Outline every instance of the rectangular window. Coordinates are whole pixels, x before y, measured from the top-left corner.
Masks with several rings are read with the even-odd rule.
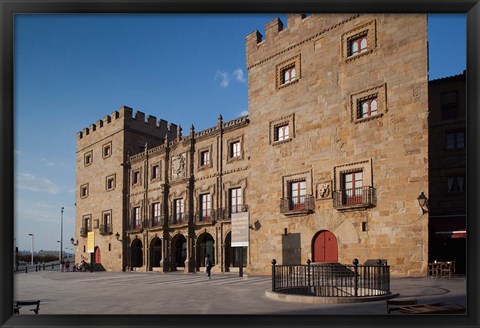
[[[240,141],[237,141],[230,144],[230,157],[233,158],[240,157],[241,153],[241,146]]]
[[[106,178],[106,189],[107,191],[112,190],[115,188],[115,176],[110,176]]]
[[[104,145],[102,151],[102,157],[105,158],[109,157],[111,154],[112,148],[111,143]]]
[[[461,131],[457,132],[451,132],[447,133],[446,137],[447,139],[446,149],[450,150],[453,149],[463,149],[465,146],[465,133],[464,131]]]
[[[103,218],[103,228],[104,232],[111,232],[111,214],[109,213],[104,213]]]
[[[297,181],[295,182],[291,182],[290,181],[289,186],[290,210],[302,210],[305,208],[306,192],[306,181]]]
[[[153,165],[152,168],[151,178],[154,179],[159,178],[160,176],[160,166],[158,165]]]
[[[455,176],[451,177],[448,177],[447,181],[448,185],[448,192],[451,193],[456,193],[463,192],[465,189],[464,183],[465,181],[464,176]]]
[[[357,104],[357,119],[360,119],[377,115],[378,113],[378,100],[376,95],[371,97],[364,99],[359,100]]]
[[[85,218],[84,225],[84,226],[86,229],[86,231],[92,231],[92,221],[90,217],[89,218]]]
[[[80,197],[82,198],[86,198],[88,195],[88,184],[87,184],[80,186]]]
[[[289,123],[281,125],[275,127],[274,136],[274,141],[281,141],[289,139]]]
[[[140,211],[140,207],[134,207],[133,210],[133,221],[134,229],[138,229],[142,227],[141,220]]]
[[[200,166],[206,166],[210,165],[210,152],[207,150],[205,150],[200,152]]]
[[[237,213],[242,212],[242,207],[243,203],[242,196],[242,192],[241,188],[233,188],[235,189],[230,189],[230,213]]]
[[[347,44],[348,57],[357,55],[364,52],[368,50],[368,37],[366,32],[363,33],[352,37],[348,39]]]
[[[204,195],[200,195],[201,216],[201,220],[209,220],[211,217],[211,195],[209,194],[202,194]]]
[[[289,66],[282,69],[281,72],[281,83],[282,85],[285,84],[292,82],[296,79],[296,72],[295,65],[291,66]]]
[[[140,178],[140,171],[134,171],[132,174],[132,184],[134,185],[139,184]]]
[[[176,222],[178,222],[183,221],[184,215],[184,200],[182,199],[177,199],[174,201],[175,207],[175,218]]]
[[[443,92],[441,95],[441,106],[442,120],[453,120],[458,118],[458,91],[451,91],[447,92]]]
[[[153,226],[158,226],[156,225],[160,224],[160,203],[157,202],[152,204],[152,220]]]
[[[354,205],[363,203],[363,171],[358,171],[360,172],[356,172],[343,174],[343,190],[342,201],[343,205]]]
[[[89,165],[93,163],[93,153],[94,152],[90,151],[84,155],[84,164],[85,166]]]

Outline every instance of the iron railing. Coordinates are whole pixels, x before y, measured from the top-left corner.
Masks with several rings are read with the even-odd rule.
[[[126,231],[131,232],[139,232],[143,231],[144,226],[144,222],[142,221],[132,221],[134,222],[130,222],[127,224]]]
[[[185,213],[179,213],[171,215],[169,217],[168,223],[171,225],[179,224],[183,224],[188,223],[188,215]]]
[[[159,228],[163,227],[164,223],[164,216],[157,216],[159,217],[154,217],[145,221],[145,228]]]
[[[99,233],[103,235],[107,235],[112,233],[112,226],[110,224],[106,225],[102,225],[104,224],[100,225],[99,229]]]
[[[213,210],[208,210],[204,211],[195,213],[195,222],[204,223],[215,221],[215,216],[216,212]]]
[[[292,212],[313,212],[315,208],[315,198],[311,195],[304,195],[300,196],[292,197],[287,197],[281,198],[280,205],[280,213],[284,214]]]
[[[359,188],[338,190],[333,192],[333,196],[334,208],[339,209],[345,209],[359,207],[371,207],[376,205],[376,189],[370,186],[365,186]]]
[[[87,237],[88,233],[88,231],[86,227],[81,227],[80,232],[80,236],[83,237]]]
[[[272,292],[288,294],[328,297],[361,297],[387,295],[390,294],[390,267],[387,265],[381,265],[380,261],[378,265],[358,265],[358,260],[354,259],[353,265],[344,265],[337,263],[316,264],[312,265],[309,259],[306,265],[276,265],[276,260],[272,260]]]

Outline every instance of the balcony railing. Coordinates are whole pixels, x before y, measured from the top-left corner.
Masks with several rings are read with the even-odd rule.
[[[231,220],[231,217],[232,213],[237,213],[248,212],[250,206],[246,204],[242,204],[231,208],[221,208],[216,210],[212,210],[212,215],[215,219],[217,221],[227,221]]]
[[[145,224],[145,228],[159,228],[163,227],[165,221],[163,216],[157,216],[159,217],[154,217],[150,219],[146,220]]]
[[[334,206],[337,210],[359,208],[364,208],[376,206],[376,191],[374,187],[369,186],[365,186],[360,188],[338,190],[333,192],[333,198]]]
[[[281,198],[280,207],[280,213],[287,215],[303,213],[310,213],[314,211],[315,207],[315,198],[311,195],[301,195],[303,196]]]
[[[178,214],[171,215],[169,218],[168,222],[170,225],[183,224],[188,223],[188,218],[186,214],[184,213],[176,213]]]
[[[86,227],[82,227],[80,230],[80,236],[83,237],[87,237],[88,233],[88,231]]]
[[[215,221],[215,216],[216,212],[213,210],[207,210],[205,211],[197,212],[195,215],[195,222],[200,223],[210,223],[214,221]]]
[[[127,225],[126,231],[131,232],[129,233],[135,232],[139,232],[143,231],[144,225],[143,221],[138,221],[136,222],[129,222]]]
[[[99,229],[99,233],[103,235],[113,234],[112,233],[112,227],[109,223],[109,225],[102,225],[104,224],[100,225]]]

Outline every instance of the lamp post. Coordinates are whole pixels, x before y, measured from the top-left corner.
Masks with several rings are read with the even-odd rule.
[[[61,258],[61,248],[59,248],[59,262]],[[60,244],[60,241],[58,241],[56,242]]]
[[[60,261],[64,260],[63,259],[63,217],[64,207],[61,207],[61,230],[60,247]]]
[[[35,264],[34,263],[33,259],[34,247],[34,234],[27,234],[32,237],[31,255],[31,265]]]

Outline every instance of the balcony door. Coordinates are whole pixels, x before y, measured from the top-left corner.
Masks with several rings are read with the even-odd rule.
[[[322,231],[318,233],[314,239],[313,246],[313,262],[338,262],[338,245],[337,240],[335,236],[332,232],[328,231]]]
[[[362,204],[363,200],[363,175],[361,171],[360,172],[356,172],[344,174],[344,186],[343,205],[351,205]]]

